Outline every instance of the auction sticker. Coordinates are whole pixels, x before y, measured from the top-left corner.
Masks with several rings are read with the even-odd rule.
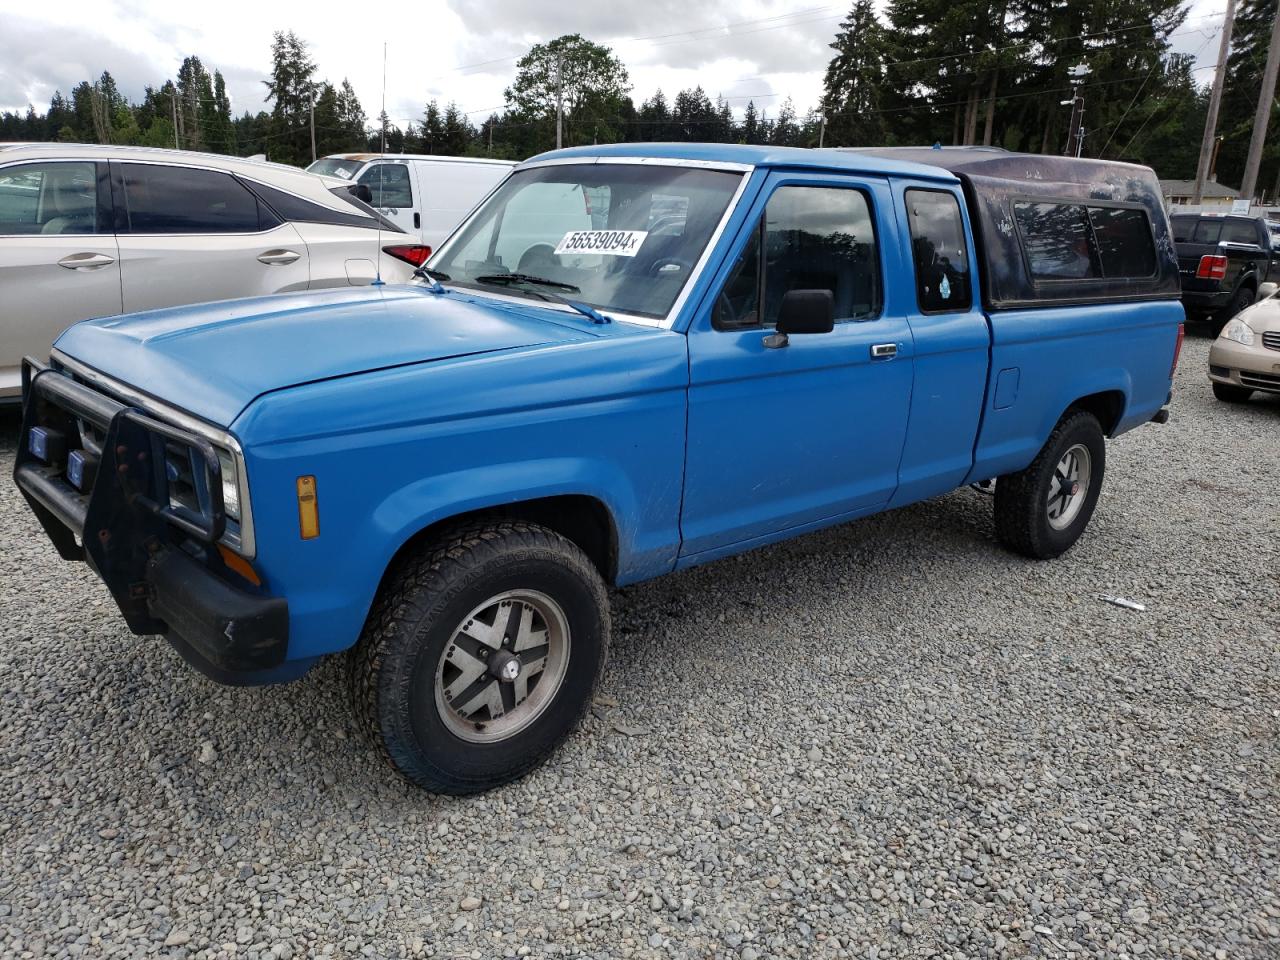
[[[635,256],[648,235],[646,231],[594,230],[570,231],[563,237],[553,252],[557,255],[576,253],[583,253],[631,257]]]

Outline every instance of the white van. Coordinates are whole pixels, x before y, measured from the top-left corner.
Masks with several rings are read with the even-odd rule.
[[[408,234],[420,237],[421,243],[435,249],[442,243],[463,218],[516,165],[512,161],[428,155],[350,153],[330,155],[317,160],[307,167],[307,171],[367,186],[372,194],[371,205]]]

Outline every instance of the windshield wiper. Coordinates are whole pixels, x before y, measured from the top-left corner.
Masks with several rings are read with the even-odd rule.
[[[420,266],[414,272],[414,276],[422,277],[438,281],[447,281],[451,280],[451,276],[441,271],[431,269],[425,266]]]
[[[572,284],[526,274],[512,273],[508,274],[485,275],[475,278],[475,282],[496,285],[526,284],[537,287],[553,287],[575,293],[580,292],[580,288]],[[611,319],[587,304],[566,298],[549,290],[541,289],[528,291],[546,300],[565,304],[597,324],[610,324]]]
[[[507,274],[485,275],[477,277],[476,281],[482,283],[501,284],[524,283],[539,286],[553,287],[575,293],[580,292],[580,288],[572,284],[527,274],[517,273],[509,273]]]

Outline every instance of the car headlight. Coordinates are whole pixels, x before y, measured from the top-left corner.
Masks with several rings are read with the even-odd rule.
[[[235,459],[230,452],[220,449],[215,449],[220,464],[224,512],[227,517],[238,522],[240,518],[239,485],[238,469]]]
[[[1238,318],[1232,318],[1221,332],[1221,337],[1245,346],[1252,346],[1255,341],[1254,331],[1243,321]]]

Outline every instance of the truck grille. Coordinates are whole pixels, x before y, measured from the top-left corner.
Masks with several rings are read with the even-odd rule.
[[[1262,335],[1262,342],[1264,346],[1270,349],[1280,351],[1280,332],[1264,332]]]

